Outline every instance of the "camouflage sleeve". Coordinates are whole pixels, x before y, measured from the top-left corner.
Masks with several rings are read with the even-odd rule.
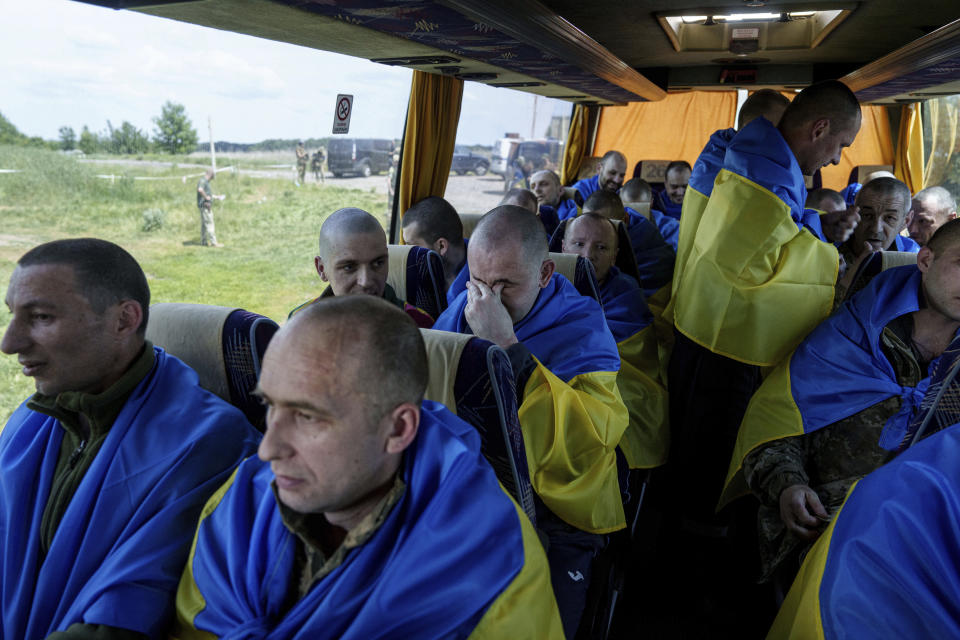
[[[55,632],[47,636],[47,640],[145,640],[149,637],[144,634],[112,626],[95,624],[73,623],[66,630]]]
[[[805,458],[802,436],[781,438],[761,445],[746,455],[743,465],[744,477],[750,489],[764,505],[774,508],[779,508],[780,495],[784,489],[795,484],[809,484],[809,478],[804,468]]]

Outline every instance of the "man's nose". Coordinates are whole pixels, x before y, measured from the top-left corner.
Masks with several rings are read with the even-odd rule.
[[[0,351],[6,354],[15,354],[23,351],[29,343],[27,333],[21,328],[19,323],[14,319],[7,328],[0,343]]]

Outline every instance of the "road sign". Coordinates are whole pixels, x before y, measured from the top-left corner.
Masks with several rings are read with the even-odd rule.
[[[349,132],[349,127],[352,110],[353,95],[339,94],[336,100],[332,133],[335,134],[345,134]]]

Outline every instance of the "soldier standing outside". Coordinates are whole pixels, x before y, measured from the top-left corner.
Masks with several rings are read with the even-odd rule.
[[[325,159],[325,155],[323,147],[321,147],[312,155],[311,164],[311,169],[314,174],[316,183],[317,182],[325,183],[325,180],[323,168],[323,163]]]
[[[298,175],[297,186],[299,186],[305,182],[305,175],[308,159],[308,154],[304,147],[304,141],[299,141],[295,151],[297,163],[297,171]]]
[[[215,177],[215,173],[213,169],[207,169],[204,176],[199,180],[197,188],[197,204],[200,212],[201,220],[201,244],[204,246],[223,247],[223,244],[217,242],[215,235],[214,223],[212,211],[212,200],[216,197],[222,200],[223,196],[214,196],[210,183]]]

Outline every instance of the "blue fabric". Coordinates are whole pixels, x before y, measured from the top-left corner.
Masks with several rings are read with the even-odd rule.
[[[594,176],[580,180],[573,185],[573,188],[579,192],[585,202],[589,196],[600,189],[599,182],[599,175],[594,175]]]
[[[578,208],[576,202],[571,198],[563,198],[556,209],[556,212],[560,221],[576,217],[578,213]]]
[[[794,154],[778,130],[763,117],[752,120],[737,133],[729,144],[725,155],[723,168],[748,179],[772,192],[790,208],[791,216],[799,228],[803,228],[804,205],[807,194],[804,177]]]
[[[855,200],[858,193],[862,187],[861,183],[854,182],[850,184],[841,191],[841,194],[848,208],[855,204]]]
[[[868,286],[843,305],[836,313],[821,324],[804,340],[791,357],[789,365],[792,396],[801,414],[806,434],[855,414],[892,396],[900,396],[903,401],[902,411],[889,420],[881,435],[880,446],[886,449],[895,449],[901,441],[913,413],[917,411],[930,378],[924,378],[916,388],[899,386],[895,371],[881,349],[881,335],[888,323],[900,316],[916,311],[920,308],[921,274],[916,266],[909,265],[888,270],[876,276]]]
[[[920,245],[910,238],[897,234],[895,238],[894,246],[896,251],[914,253],[918,253],[920,249]]]
[[[560,274],[554,274],[545,288],[541,290],[530,312],[514,326],[516,337],[550,372],[566,383],[579,374],[601,371],[618,371],[621,365],[616,343],[604,320],[603,312],[599,302],[580,294],[572,284]],[[457,297],[435,323],[433,329],[469,334],[473,333],[464,316],[467,296],[465,291]]]
[[[817,238],[824,242],[828,242],[826,238],[823,234],[821,221],[820,218],[820,213],[814,209],[804,209],[801,219],[802,226],[806,228]]]
[[[655,194],[653,202],[652,208],[660,211],[676,221],[679,221],[681,216],[682,204],[675,204],[666,193],[666,190]]]
[[[448,289],[446,295],[448,305],[457,295],[466,290],[466,284],[470,279],[470,273],[466,257],[464,263],[460,270]],[[465,252],[470,240],[465,238],[464,242]]]
[[[628,234],[635,257],[643,289],[648,298],[672,281],[676,254],[674,249],[665,241],[656,227],[642,215],[627,207],[626,211],[628,215],[627,226]]]
[[[401,498],[368,542],[350,551],[342,564],[314,585],[307,595],[287,609],[297,540],[283,523],[271,486],[274,477],[269,464],[253,457],[242,464],[220,503],[200,525],[192,565],[194,581],[207,604],[193,621],[195,627],[227,639],[282,638],[338,639],[397,638],[467,638],[492,601],[516,578],[526,561],[517,509],[498,483],[495,474],[481,454],[477,431],[437,403],[424,401],[417,438],[404,455],[403,477],[406,487]]]
[[[540,206],[538,217],[546,233],[547,239],[549,241],[556,229],[559,223],[558,212],[553,207],[545,206]]]
[[[825,638],[956,638],[960,616],[960,427],[955,425],[924,440],[861,480],[855,487],[836,518],[819,591],[821,619]]]
[[[730,128],[715,131],[694,164],[687,188],[691,188],[708,197],[711,195],[716,176],[723,167],[724,158],[730,142],[737,133],[736,129]]]
[[[620,271],[617,267],[613,266],[599,291],[607,323],[617,343],[624,341],[652,323],[653,317],[646,303],[644,293],[634,278]]]
[[[40,525],[64,431],[55,419],[20,405],[0,435],[0,468],[4,469],[0,490],[0,538],[2,542],[2,638],[41,639],[74,623],[103,624],[139,632],[154,638],[165,635],[173,610],[173,600],[202,506],[243,458],[254,453],[259,436],[239,411],[198,386],[197,374],[177,359],[156,348],[156,363],[127,400],[68,505],[43,563],[39,562]]]
[[[657,228],[665,242],[676,252],[678,246],[679,230],[679,223],[677,219],[665,215],[660,211],[652,208],[650,212],[652,221]]]

